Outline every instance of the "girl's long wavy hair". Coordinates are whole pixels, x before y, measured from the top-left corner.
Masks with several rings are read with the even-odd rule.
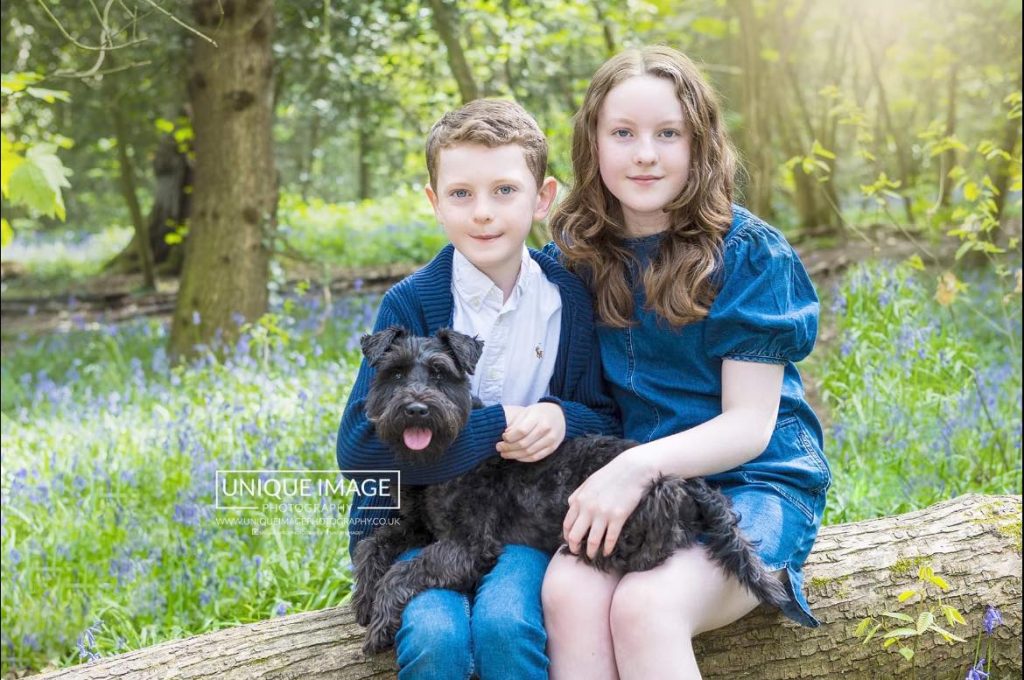
[[[718,290],[713,276],[721,259],[723,238],[731,223],[733,186],[736,157],[724,127],[716,94],[689,58],[674,49],[661,45],[622,52],[603,64],[593,78],[573,125],[572,154],[575,183],[550,222],[554,240],[562,250],[567,268],[582,274],[593,290],[598,317],[606,325],[622,328],[632,325],[633,299],[626,272],[632,255],[620,241],[627,235],[621,205],[601,181],[598,159],[597,136],[598,115],[608,93],[620,83],[632,77],[649,75],[673,82],[690,135],[691,157],[688,179],[680,193],[664,210],[670,214],[669,226],[657,253],[642,274],[647,307],[676,327],[705,318]]]

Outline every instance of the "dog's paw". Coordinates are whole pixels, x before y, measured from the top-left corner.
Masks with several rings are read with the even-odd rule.
[[[394,646],[395,636],[380,628],[372,627],[366,633],[362,650],[364,655],[369,656],[379,654],[389,649]]]
[[[365,589],[358,587],[354,594],[352,603],[356,622],[363,627],[367,627],[371,621],[373,609],[373,599]]]

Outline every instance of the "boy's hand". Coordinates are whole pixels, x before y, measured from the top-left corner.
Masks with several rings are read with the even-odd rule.
[[[559,405],[550,403],[538,403],[521,409],[509,419],[507,428],[503,435],[503,441],[497,444],[497,449],[503,458],[523,462],[536,462],[548,456],[561,444],[565,437],[566,426],[564,413]]]

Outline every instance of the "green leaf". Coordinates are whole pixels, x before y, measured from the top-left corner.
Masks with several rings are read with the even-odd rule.
[[[0,218],[0,247],[6,247],[13,241],[14,233],[8,221],[4,218]]]
[[[976,241],[968,240],[959,247],[955,255],[955,260],[959,260],[969,251],[975,247]]]
[[[947,642],[958,642],[962,643],[967,641],[966,640],[944,629],[937,625],[933,624],[929,627],[932,630],[939,633]]]
[[[934,614],[930,611],[922,611],[918,617],[916,624],[917,633],[921,634],[927,630],[934,622]]]
[[[966,621],[956,607],[948,605],[941,605],[941,609],[949,625],[961,624],[966,626]]]
[[[41,214],[58,218],[63,221],[66,216],[61,190],[70,186],[67,177],[70,173],[55,154],[56,146],[51,144],[39,144],[29,149],[22,163],[11,173],[8,183],[8,191],[11,201],[24,205]]]
[[[70,94],[66,91],[46,89],[45,88],[27,87],[25,91],[31,96],[37,99],[43,100],[47,103],[53,103],[56,101],[70,102]]]
[[[832,152],[823,147],[818,140],[814,140],[812,148],[812,154],[825,158],[830,159],[835,159],[836,155]]]
[[[898,612],[883,612],[881,616],[884,616],[902,621],[909,623],[915,620],[909,615]]]
[[[869,632],[865,638],[862,644],[867,644],[875,635],[882,627],[882,623],[877,623]]]
[[[976,201],[980,194],[980,190],[978,186],[975,182],[971,181],[966,183],[964,187],[964,195],[965,199],[972,202]]]
[[[906,627],[901,627],[888,632],[883,637],[886,639],[892,639],[912,637],[915,637],[921,634],[914,628]]]
[[[873,621],[873,619],[869,617],[870,618],[865,618],[860,621],[853,634],[857,637],[863,636]]]
[[[162,133],[170,133],[175,129],[174,123],[166,119],[162,118],[158,118],[154,123],[157,130]]]
[[[907,661],[911,661],[914,656],[914,651],[907,647],[901,647],[898,651]]]
[[[912,268],[919,271],[924,271],[925,267],[922,259],[919,255],[915,254],[906,259],[907,264]],[[917,590],[907,590],[900,594],[898,600],[902,602],[916,594]]]
[[[18,166],[24,162],[24,157],[14,149],[15,147],[5,133],[0,136],[0,190],[3,196],[7,196],[9,192],[8,186],[10,177]]]
[[[18,92],[24,90],[29,85],[43,79],[39,74],[28,72],[5,73],[0,80],[0,87],[7,94]]]

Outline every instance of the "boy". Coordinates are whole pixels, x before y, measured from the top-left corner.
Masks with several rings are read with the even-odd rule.
[[[363,409],[374,369],[363,360],[339,429],[337,452],[339,466],[344,470],[400,469],[403,484],[423,485],[441,482],[469,471],[495,454],[527,465],[549,455],[566,437],[619,431],[614,404],[604,389],[593,324],[592,305],[584,285],[553,259],[524,246],[533,221],[545,218],[557,191],[554,179],[545,177],[548,144],[535,121],[518,104],[500,100],[477,100],[443,116],[432,128],[425,149],[430,182],[425,192],[450,242],[427,266],[395,285],[382,299],[374,331],[399,324],[415,335],[431,335],[446,326],[484,340],[484,349],[472,379],[473,393],[483,402],[440,462],[403,466],[376,437]],[[507,546],[494,568],[482,581],[473,599],[452,591],[430,590],[416,597],[407,605],[396,641],[400,678],[482,677],[547,678],[547,664],[540,592],[549,556],[526,546]],[[395,511],[372,507],[391,503],[389,498],[355,497],[350,515],[350,551],[369,530],[395,516]],[[411,559],[414,550],[398,559]]]

